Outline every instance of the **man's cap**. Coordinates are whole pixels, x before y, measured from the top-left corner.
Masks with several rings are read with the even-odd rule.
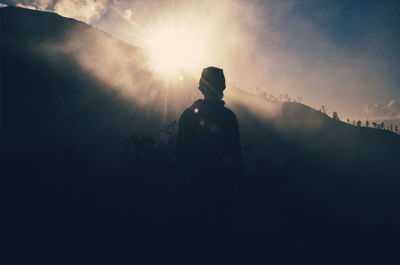
[[[219,91],[223,91],[226,87],[224,74],[222,69],[215,67],[208,67],[203,69],[199,83],[199,86],[206,89],[210,89]]]

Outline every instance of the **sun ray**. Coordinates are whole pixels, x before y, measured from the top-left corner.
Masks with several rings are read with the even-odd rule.
[[[202,39],[202,35],[200,30],[195,28],[189,29],[175,23],[170,23],[159,28],[151,32],[146,40],[147,45],[146,49],[149,59],[149,67],[154,71],[164,77],[178,79],[185,73],[192,73],[200,67],[206,52],[206,47]]]

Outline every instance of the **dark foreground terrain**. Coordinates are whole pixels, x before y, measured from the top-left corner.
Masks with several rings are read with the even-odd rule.
[[[1,177],[3,181],[7,242],[16,260],[43,257],[57,263],[69,260],[88,262],[107,256],[113,264],[121,259],[155,261],[179,258],[186,263],[256,263],[252,260],[280,263],[315,261],[320,264],[333,263],[358,263],[362,260],[394,260],[400,237],[400,136],[390,131],[356,127],[331,118],[303,104],[270,102],[238,90],[240,97],[261,106],[270,105],[279,110],[276,114],[261,118],[260,111],[228,98],[228,106],[237,114],[241,132],[245,171],[236,199],[232,224],[227,233],[212,225],[205,226],[202,218],[188,219],[187,210],[191,195],[187,183],[177,172],[174,162],[176,129],[179,113],[192,102],[188,100],[164,117],[157,108],[150,110],[146,100],[128,100],[112,88],[117,85],[104,82],[61,49],[46,49],[46,57],[38,47],[59,46],[67,42],[70,33],[78,31],[91,36],[83,39],[73,47],[88,54],[101,38],[129,54],[134,62],[141,60],[140,51],[80,22],[53,14],[12,7],[0,8],[1,30]],[[139,76],[136,80],[139,85],[143,76],[151,75],[146,69],[134,63],[132,72]],[[108,54],[105,60],[113,60]]]

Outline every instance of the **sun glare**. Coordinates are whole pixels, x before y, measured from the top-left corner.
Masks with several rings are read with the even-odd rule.
[[[153,32],[147,40],[148,44],[148,51],[150,62],[150,67],[156,72],[162,75],[171,77],[174,76],[180,77],[182,73],[189,73],[197,71],[201,64],[206,51],[205,46],[202,41],[200,32],[195,30],[182,29],[172,26],[164,26],[164,27]]]

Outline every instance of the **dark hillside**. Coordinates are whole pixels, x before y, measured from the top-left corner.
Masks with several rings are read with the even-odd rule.
[[[55,47],[67,42],[73,32],[83,32],[81,42],[76,48],[87,54],[93,49],[95,40],[99,38],[110,42],[124,51],[128,54],[138,54],[137,49],[117,40],[102,32],[95,30],[83,23],[75,20],[62,17],[56,14],[35,11],[12,7],[0,8],[2,27],[1,58],[2,64],[1,75],[2,99],[2,135],[3,145],[12,152],[21,153],[21,148],[24,153],[31,151],[40,153],[64,150],[69,153],[74,152],[73,156],[96,156],[100,159],[103,153],[109,155],[110,150],[116,149],[128,132],[132,131],[132,125],[137,130],[140,125],[133,123],[138,108],[121,95],[108,84],[102,82],[86,69],[82,68],[76,58],[62,51],[42,48],[53,45]],[[145,122],[152,119],[160,127],[157,117],[147,119],[142,121],[142,126],[146,128],[153,127]],[[108,59],[107,55],[96,55]]]

